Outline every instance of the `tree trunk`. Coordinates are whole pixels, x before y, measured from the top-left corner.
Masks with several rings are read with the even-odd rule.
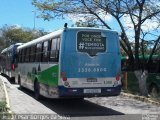
[[[148,92],[146,82],[146,80],[148,76],[148,73],[145,69],[144,71],[140,70],[136,70],[135,72],[134,70],[134,73],[137,79],[138,79],[139,87],[140,95],[144,96],[148,96]]]

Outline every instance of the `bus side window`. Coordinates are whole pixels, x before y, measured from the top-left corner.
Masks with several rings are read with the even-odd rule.
[[[42,51],[42,43],[38,43],[36,47],[36,60],[34,61],[39,62],[41,62],[42,53],[41,55]]]
[[[55,39],[52,39],[51,48],[50,57],[50,61],[53,62],[58,62],[57,49],[57,43],[58,39],[57,38],[53,38]]]
[[[57,43],[57,52],[56,53],[57,61],[59,61],[59,57],[60,45],[60,38],[59,36]]]
[[[19,57],[19,61],[22,62],[22,50],[20,50]]]
[[[34,62],[35,61],[35,57],[36,53],[35,55],[36,46],[34,44],[32,47],[31,45],[30,58],[30,62]]]
[[[18,62],[21,63],[21,50],[19,50],[18,55]]]
[[[26,49],[24,49],[26,48],[22,49],[22,62],[25,62],[26,53]]]
[[[29,62],[30,57],[29,59],[30,49],[30,47],[29,47],[27,48],[26,49],[26,53],[25,62]]]
[[[48,41],[45,41],[43,44],[43,56],[42,61],[44,62],[48,62]]]
[[[51,50],[52,44],[52,40],[49,40],[48,43],[48,61],[50,61]]]
[[[23,63],[23,49],[21,49],[21,63]]]

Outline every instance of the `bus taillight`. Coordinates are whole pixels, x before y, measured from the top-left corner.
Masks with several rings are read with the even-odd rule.
[[[120,74],[117,74],[116,79],[118,82],[120,79]]]
[[[67,81],[67,77],[63,77],[63,81]]]
[[[15,65],[13,63],[12,65],[12,69],[14,72],[15,68]]]
[[[67,78],[65,72],[62,72],[61,74],[63,81],[67,81]]]

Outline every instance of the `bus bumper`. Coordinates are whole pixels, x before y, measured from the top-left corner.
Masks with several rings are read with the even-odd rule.
[[[99,97],[112,96],[116,96],[120,94],[121,90],[121,85],[120,85],[116,87],[99,88],[67,88],[63,86],[60,86],[58,87],[59,91],[59,97],[63,97],[61,98],[66,97],[66,98],[68,97],[75,98],[80,97],[78,98],[87,97]],[[95,93],[88,92],[90,93],[83,92],[86,90],[95,90],[94,89],[99,90],[101,91],[97,93],[93,92]]]

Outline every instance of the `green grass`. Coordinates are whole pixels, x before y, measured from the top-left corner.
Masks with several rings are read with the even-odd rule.
[[[0,101],[0,120],[3,120],[4,114],[7,114],[6,102],[2,101]]]
[[[127,74],[127,84],[128,82],[127,86],[127,90],[124,85],[122,89],[124,90],[124,92],[133,94],[134,95],[139,95],[140,91],[139,93],[139,86],[138,81],[134,73],[135,72],[127,72],[128,76]],[[156,98],[152,96],[147,96],[152,100],[158,102],[160,102],[160,97]],[[122,74],[122,82],[124,82],[124,78]]]
[[[3,85],[1,79],[0,82],[0,114],[6,112],[7,112],[6,103],[5,93],[4,90]]]
[[[4,102],[0,101],[0,112],[6,112],[6,102],[2,101]]]
[[[123,88],[124,92],[128,92],[134,94],[138,94],[139,92],[139,88],[138,81],[134,73],[132,72],[127,72],[127,90],[123,85]],[[122,76],[122,80],[124,83],[124,79]],[[122,74],[123,74],[123,73],[122,72]]]
[[[11,116],[11,115],[12,114],[8,113],[8,109],[6,105],[7,104],[6,101],[5,94],[2,83],[0,80],[0,120],[8,120],[6,119],[10,120]]]

